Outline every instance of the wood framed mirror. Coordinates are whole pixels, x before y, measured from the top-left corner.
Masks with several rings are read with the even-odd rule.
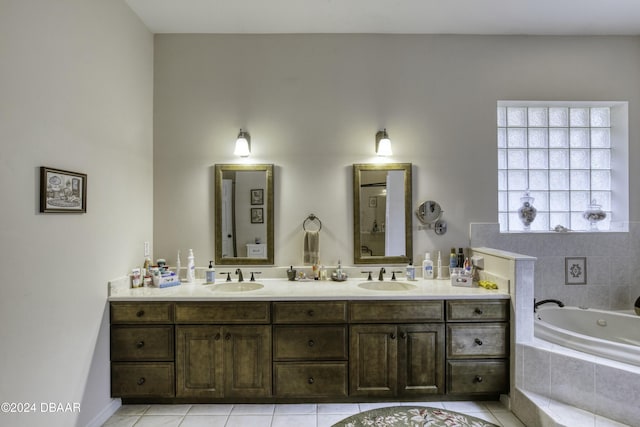
[[[354,264],[391,264],[408,263],[412,256],[412,163],[392,163],[390,164],[353,164],[353,207],[354,229]]]
[[[216,164],[215,169],[215,261],[216,265],[274,265],[274,227],[273,164],[240,165],[234,164]]]

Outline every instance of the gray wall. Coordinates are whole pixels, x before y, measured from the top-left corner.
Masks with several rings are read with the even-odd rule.
[[[377,161],[373,145],[376,131],[386,126],[393,142],[393,161],[414,163],[413,207],[425,199],[440,202],[450,229],[444,237],[435,236],[432,231],[418,230],[414,221],[414,262],[421,262],[425,251],[469,245],[469,223],[497,221],[496,100],[629,100],[631,165],[640,160],[636,106],[640,100],[640,37],[423,36],[419,35],[157,35],[155,45],[154,150],[154,254],[174,261],[177,249],[194,249],[199,267],[213,257],[213,164],[240,162],[232,153],[235,137],[242,126],[252,134],[252,162],[275,163],[275,261],[278,266],[302,263],[302,221],[313,211],[323,222],[320,242],[321,262],[331,265],[341,259],[346,265],[353,262],[352,235],[351,164]],[[640,219],[640,200],[634,184],[640,181],[640,169],[631,169],[631,219]]]
[[[0,424],[8,426],[86,426],[110,405],[108,309],[106,282],[143,262],[143,241],[152,239],[152,151],[153,37],[123,2],[108,0],[85,1],[3,0],[0,6],[0,94],[0,139],[2,146],[0,157],[0,199],[2,203],[0,227],[0,270],[4,276],[0,290],[0,361],[1,365],[0,402],[34,402],[37,414],[0,414]],[[87,214],[39,214],[38,200],[40,165],[88,174]],[[81,413],[41,413],[40,403],[80,403]]]

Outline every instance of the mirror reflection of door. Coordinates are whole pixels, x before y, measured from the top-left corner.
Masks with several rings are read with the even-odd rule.
[[[227,178],[222,180],[222,216],[221,221],[222,231],[221,229],[222,237],[222,257],[233,257],[237,256],[234,236],[235,234],[233,220],[233,179]]]
[[[404,193],[404,171],[396,170],[387,171],[386,190],[386,217],[385,240],[385,256],[405,256],[405,230]]]

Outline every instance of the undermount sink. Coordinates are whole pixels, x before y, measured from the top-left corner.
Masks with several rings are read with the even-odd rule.
[[[255,282],[230,282],[213,285],[210,289],[211,291],[226,292],[244,292],[257,290],[263,288],[264,286],[263,284]]]
[[[416,288],[416,285],[404,282],[392,281],[369,281],[367,282],[359,283],[358,286],[364,289],[378,291],[406,291],[411,290]]]

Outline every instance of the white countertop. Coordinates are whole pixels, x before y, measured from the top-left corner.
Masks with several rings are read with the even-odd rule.
[[[248,301],[290,301],[313,300],[422,300],[445,299],[509,299],[509,294],[503,290],[489,290],[478,287],[452,287],[449,280],[432,280],[398,281],[415,285],[415,289],[398,291],[386,291],[362,289],[358,284],[363,283],[363,279],[350,279],[344,282],[324,281],[290,281],[278,279],[266,279],[256,281],[265,286],[261,289],[246,291],[222,291],[217,288],[226,281],[218,279],[215,284],[206,284],[199,282],[192,284],[183,283],[177,286],[166,288],[145,287],[129,289],[127,280],[117,286],[110,282],[109,301]],[[251,284],[246,280],[245,284]]]

